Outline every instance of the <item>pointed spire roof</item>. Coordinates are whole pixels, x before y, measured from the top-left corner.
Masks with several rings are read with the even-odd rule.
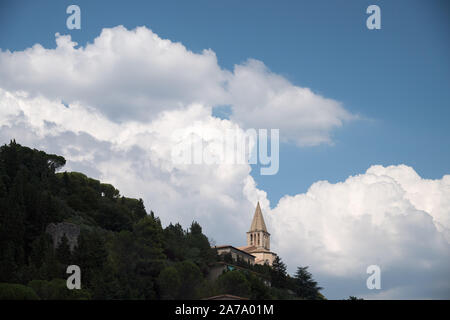
[[[260,206],[259,201],[258,201],[254,215],[251,226],[249,232],[258,231],[263,231],[267,232],[267,230],[262,213]]]

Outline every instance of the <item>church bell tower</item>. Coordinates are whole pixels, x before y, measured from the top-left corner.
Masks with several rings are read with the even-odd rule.
[[[261,248],[270,251],[270,235],[267,230],[262,213],[259,202],[258,201],[256,208],[250,229],[247,233],[247,246],[253,246],[257,248]]]

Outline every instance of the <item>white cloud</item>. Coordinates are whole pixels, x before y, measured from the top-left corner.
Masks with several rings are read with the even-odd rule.
[[[343,282],[360,278],[361,284],[365,284],[367,266],[375,264],[381,266],[383,288],[390,291],[388,297],[397,292],[403,293],[396,298],[411,297],[436,286],[436,278],[447,291],[446,298],[450,297],[449,267],[450,263],[450,239],[449,235],[450,199],[450,174],[438,180],[424,180],[411,167],[400,165],[387,167],[371,166],[366,173],[350,177],[346,181],[334,184],[324,181],[315,182],[305,194],[283,197],[268,217],[274,239],[274,245],[282,256],[287,258],[291,268],[301,265],[309,264],[314,275],[328,279],[324,286],[344,286]],[[425,276],[435,275],[434,282],[417,281]],[[361,286],[360,294],[369,296],[374,293]],[[398,289],[396,286],[414,288],[409,291]],[[383,293],[378,293],[378,297],[382,297]]]
[[[325,294],[335,297],[354,295],[377,298],[449,297],[449,257],[450,175],[438,180],[423,180],[412,168],[404,165],[386,167],[373,166],[365,173],[336,184],[320,181],[312,185],[307,193],[283,197],[274,209],[270,210],[266,192],[258,189],[247,165],[177,165],[172,163],[170,153],[171,148],[194,132],[202,131],[211,153],[216,152],[215,144],[220,142],[221,132],[231,128],[242,130],[231,121],[218,119],[210,115],[210,108],[196,104],[182,109],[163,112],[151,122],[141,123],[130,121],[118,124],[82,105],[67,108],[57,101],[0,90],[0,141],[6,142],[13,137],[27,145],[64,155],[68,159],[67,170],[78,170],[115,185],[127,196],[142,197],[148,208],[155,211],[165,223],[179,221],[186,227],[194,219],[199,221],[207,233],[219,243],[243,244],[256,200],[261,201],[272,237],[272,247],[283,259],[293,272],[296,266],[310,265],[314,275],[326,289]],[[365,289],[366,267],[377,263],[382,269],[382,291],[373,293]],[[185,134],[173,135],[174,128],[183,129]]]
[[[160,215],[164,223],[180,222],[187,227],[193,220],[197,220],[208,226],[208,234],[219,234],[218,241],[229,239],[229,234],[223,234],[224,229],[235,230],[235,245],[239,245],[243,241],[248,222],[251,218],[253,204],[244,195],[255,201],[257,196],[265,197],[265,193],[257,189],[253,179],[249,174],[251,169],[249,165],[195,165],[177,164],[172,161],[171,150],[175,145],[188,142],[191,133],[200,133],[205,145],[205,150],[213,154],[217,152],[217,147],[226,131],[232,129],[244,132],[237,125],[228,120],[222,120],[211,116],[211,109],[202,105],[194,104],[181,109],[162,112],[151,122],[144,123],[132,121],[123,122],[119,124],[108,119],[103,115],[80,104],[72,105],[68,108],[58,101],[40,97],[31,97],[21,93],[13,93],[0,89],[0,141],[4,143],[15,137],[18,142],[65,156],[68,161],[66,170],[80,170],[94,177],[113,184],[125,195],[143,198],[148,208]],[[173,135],[176,130],[182,134]]]
[[[424,180],[411,168],[403,165],[387,167],[373,166],[365,173],[336,184],[321,181],[313,184],[307,193],[283,197],[272,211],[265,191],[258,189],[247,165],[182,165],[171,162],[171,149],[191,135],[200,132],[210,154],[216,154],[223,131],[228,129],[241,130],[246,127],[279,128],[281,138],[303,146],[330,142],[331,131],[354,117],[336,101],[319,96],[308,89],[295,86],[284,78],[271,72],[260,62],[251,60],[229,71],[221,69],[213,52],[192,53],[181,44],[161,39],[145,27],[130,31],[122,27],[104,30],[94,42],[84,47],[76,48],[68,36],[58,36],[56,50],[45,49],[38,45],[21,52],[0,52],[0,142],[6,143],[13,137],[20,143],[65,156],[68,161],[67,170],[78,170],[96,178],[112,183],[127,196],[142,197],[148,209],[152,209],[165,222],[180,222],[186,227],[194,218],[220,243],[242,244],[257,200],[261,202],[272,237],[272,247],[290,267],[309,265],[314,275],[333,298],[358,294],[373,297],[449,297],[449,283],[450,175],[438,180]],[[382,269],[382,291],[376,294],[365,289],[366,266],[378,263]],[[221,120],[210,115],[215,104],[230,104],[234,110],[230,120]]]
[[[233,77],[229,84],[230,97],[233,107],[232,119],[236,121],[245,127],[256,128],[280,128],[281,140],[293,142],[299,145],[314,145],[331,142],[330,133],[333,128],[342,126],[345,121],[357,118],[346,110],[336,101],[322,97],[314,93],[309,89],[296,86],[281,76],[271,72],[262,62],[251,59],[244,64],[235,66]]]
[[[355,118],[336,101],[319,96],[309,89],[296,86],[281,76],[269,71],[262,62],[251,59],[242,65],[236,65],[233,71],[224,70],[218,64],[215,53],[209,49],[196,54],[179,43],[163,39],[145,27],[128,30],[122,26],[105,28],[93,42],[80,47],[67,35],[56,35],[56,49],[47,49],[38,44],[23,51],[12,52],[0,50],[0,87],[10,91],[23,90],[34,96],[42,95],[48,98],[60,100],[71,105],[79,103],[94,108],[115,122],[134,120],[142,122],[153,120],[162,111],[177,109],[195,103],[211,106],[220,105],[231,105],[233,112],[232,119],[246,128],[280,129],[281,139],[303,145],[312,145],[331,142],[330,134],[332,130],[341,126],[344,122]]]
[[[136,119],[147,120],[153,117],[161,110],[170,109],[196,102],[203,103],[212,101],[220,102],[225,98],[222,84],[226,79],[227,73],[220,69],[214,52],[206,50],[198,54],[189,51],[181,44],[162,39],[145,27],[140,27],[130,31],[121,26],[109,29],[105,28],[95,40],[84,47],[76,47],[76,43],[72,42],[69,35],[56,35],[56,49],[45,49],[39,44],[20,52],[0,52],[0,87],[11,90],[24,90],[34,94],[42,94],[49,98],[61,99],[70,104],[77,102],[96,107],[112,119]]]

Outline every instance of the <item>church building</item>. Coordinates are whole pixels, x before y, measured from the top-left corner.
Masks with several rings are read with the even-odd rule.
[[[258,201],[256,208],[250,228],[250,229],[247,233],[247,246],[237,247],[238,248],[228,245],[215,247],[220,255],[230,253],[233,259],[237,260],[238,256],[242,260],[246,261],[252,264],[267,264],[271,266],[276,257],[275,253],[270,251],[270,234],[267,229],[260,206]]]

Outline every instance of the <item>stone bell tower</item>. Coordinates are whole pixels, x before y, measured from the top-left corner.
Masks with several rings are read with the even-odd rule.
[[[255,247],[259,249],[264,249],[270,251],[270,235],[267,230],[262,213],[259,202],[258,201],[250,229],[247,233],[247,246],[251,246]]]

